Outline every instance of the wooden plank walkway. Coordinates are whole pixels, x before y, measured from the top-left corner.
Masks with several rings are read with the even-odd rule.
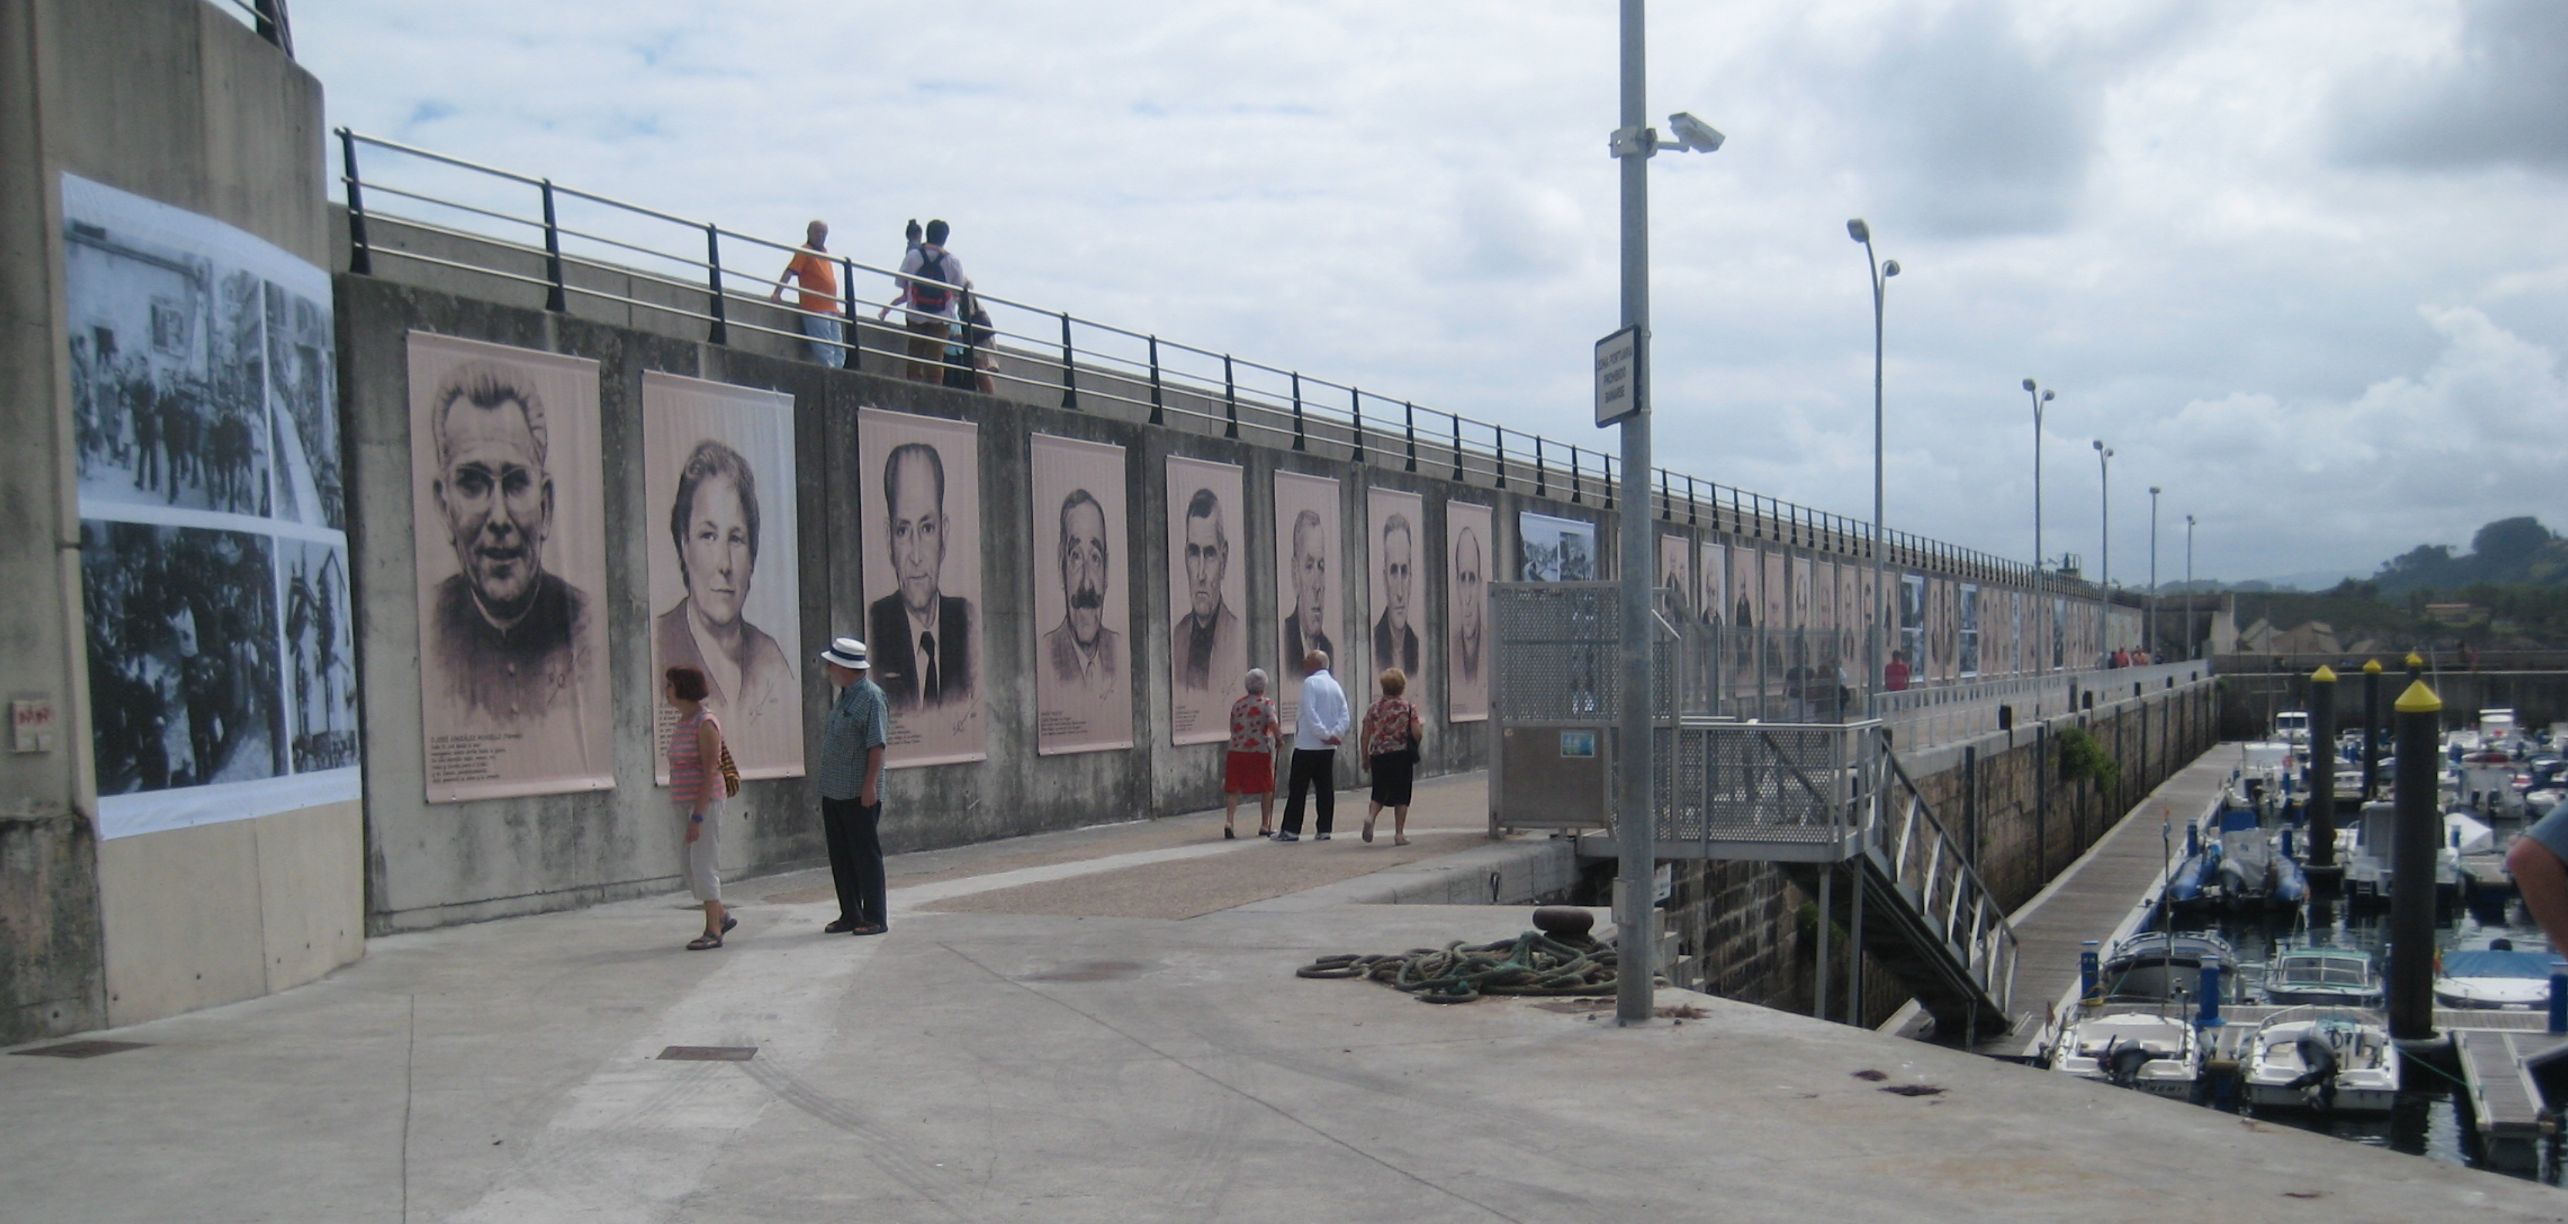
[[[2100,940],[2104,949],[2137,928],[2167,868],[2160,816],[2182,826],[2214,802],[2239,760],[2238,744],[2226,742],[2216,745],[2149,793],[2076,862],[2010,917],[2020,948],[2015,983],[2016,998],[2036,1001],[2020,1015],[2013,1032],[1981,1041],[1974,1050],[1994,1057],[2030,1057],[2043,1038],[2047,1007],[2064,1010],[2076,1000],[2080,956],[2085,940]]]
[[[2520,1029],[2443,1027],[2453,1040],[2484,1152],[2492,1165],[2519,1170],[2535,1167],[2541,1137],[2542,1096],[2524,1064],[2527,1060],[2568,1043],[2568,1038],[2548,1034],[2545,1013],[2461,1013],[2459,1018],[2522,1017],[2528,1022]],[[2438,1009],[2437,1024],[2444,1027],[2452,1014]]]

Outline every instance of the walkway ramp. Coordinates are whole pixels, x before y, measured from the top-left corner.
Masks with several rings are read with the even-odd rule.
[[[1860,949],[1894,972],[1931,1015],[1945,1039],[1960,1042],[2014,1026],[2018,943],[2005,914],[1965,857],[1965,846],[1947,830],[1891,751],[1878,723],[1788,725],[1686,719],[1667,736],[1656,836],[1659,857],[1770,861],[1787,864],[1799,882],[1817,894],[1833,925],[1852,935]],[[1831,933],[1823,927],[1821,960]]]

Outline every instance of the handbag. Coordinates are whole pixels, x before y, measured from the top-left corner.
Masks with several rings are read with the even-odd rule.
[[[719,744],[719,769],[722,777],[726,797],[736,797],[741,790],[742,778],[731,753],[726,738]]]

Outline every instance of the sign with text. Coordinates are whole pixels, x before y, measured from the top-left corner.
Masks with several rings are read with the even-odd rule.
[[[1599,340],[1595,346],[1595,423],[1601,428],[1615,423],[1641,410],[1645,405],[1645,390],[1642,384],[1643,329],[1633,326],[1620,329]]]

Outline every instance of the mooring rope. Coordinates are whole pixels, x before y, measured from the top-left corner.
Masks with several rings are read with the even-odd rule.
[[[1441,949],[1413,949],[1403,954],[1335,954],[1321,957],[1295,971],[1299,977],[1317,979],[1364,978],[1382,982],[1430,1003],[1462,1003],[1483,995],[1590,996],[1614,994],[1617,988],[1617,954],[1613,947],[1589,939],[1561,940],[1537,931],[1527,931],[1512,939],[1471,946],[1458,939]]]

